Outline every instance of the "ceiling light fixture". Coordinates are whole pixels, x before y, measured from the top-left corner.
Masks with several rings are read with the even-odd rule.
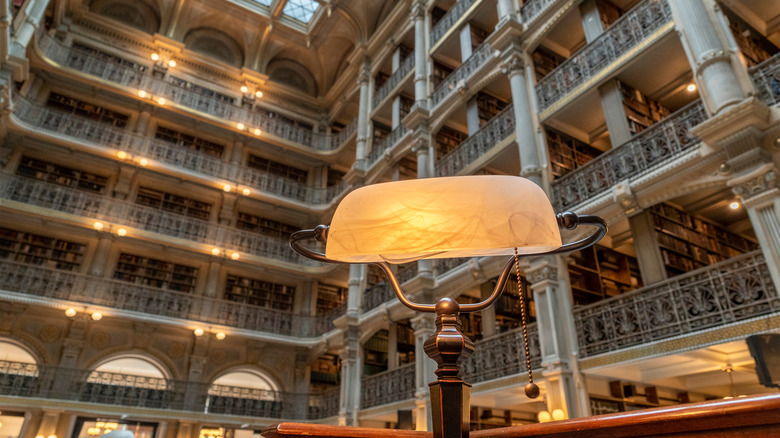
[[[172,59],[168,61],[168,63],[169,67],[173,68],[176,67],[177,63],[175,60]]]
[[[215,336],[217,340],[224,340],[226,336],[227,335],[223,332],[217,332]]]
[[[123,228],[118,228],[116,232],[120,237],[126,236],[127,234],[127,229]]]
[[[245,129],[245,125],[244,124],[239,122],[239,123],[236,124],[236,128],[239,130],[243,130]]]
[[[77,313],[75,309],[71,308],[69,308],[65,311],[65,315],[70,318],[74,317]]]
[[[196,328],[193,332],[195,336],[199,337],[203,335],[204,334],[204,330],[201,328]]]
[[[729,204],[729,207],[734,210],[738,209],[740,207],[740,203],[738,201],[734,201]]]
[[[425,341],[426,353],[439,364],[436,373],[438,380],[430,384],[431,404],[442,411],[433,417],[434,436],[442,436],[445,423],[449,429],[447,436],[468,435],[468,425],[470,385],[461,379],[460,363],[474,352],[473,343],[459,330],[459,313],[480,311],[492,305],[500,296],[514,268],[520,290],[520,257],[547,255],[579,250],[592,246],[607,233],[607,223],[599,217],[565,212],[556,215],[544,191],[532,181],[520,177],[491,175],[417,179],[364,186],[349,193],[336,208],[330,226],[323,225],[293,233],[290,239],[291,248],[303,256],[322,262],[333,263],[373,263],[385,273],[396,296],[403,305],[415,311],[436,314],[436,331]],[[442,298],[435,304],[417,304],[407,298],[388,263],[405,263],[421,259],[489,256],[510,255],[490,296],[482,302],[462,305],[450,298]],[[580,225],[595,226],[597,230],[579,241],[563,244],[560,229],[574,229]],[[537,398],[540,392],[530,368],[525,393],[529,398]],[[302,247],[301,240],[313,239],[326,245],[324,254]],[[525,358],[530,361],[529,343],[524,329]],[[526,328],[525,307],[521,306],[521,324]]]
[[[692,92],[696,91],[696,87],[697,88],[695,83],[692,83],[688,85],[686,89],[687,89],[688,92]]]
[[[158,61],[160,59],[160,55],[157,53],[152,53],[151,55],[151,59],[154,61]]]
[[[240,91],[243,93],[247,93],[248,91],[248,87],[244,85],[240,87]]]
[[[98,321],[102,319],[103,317],[102,313],[97,311],[93,313],[92,312],[91,318],[96,321]]]
[[[100,231],[104,228],[104,224],[101,222],[97,221],[93,223],[93,227],[95,230]]]
[[[261,98],[265,95],[264,94],[263,92],[258,90],[259,91],[256,91],[255,95],[257,98]]]

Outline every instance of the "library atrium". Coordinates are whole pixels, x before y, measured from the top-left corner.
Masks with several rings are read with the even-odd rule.
[[[545,189],[555,210],[602,216],[610,231],[596,246],[578,252],[524,259],[496,306],[462,316],[462,330],[477,348],[461,366],[471,387],[470,428],[475,430],[777,392],[780,376],[762,372],[770,358],[780,368],[780,198],[775,167],[780,166],[780,1],[747,0],[0,0],[0,433],[0,437],[21,438],[253,438],[266,426],[286,421],[431,431],[428,383],[437,379],[422,344],[435,331],[434,315],[415,313],[396,300],[391,285],[374,265],[321,264],[298,255],[287,244],[291,232],[329,223],[339,202],[353,189],[378,183],[460,175],[523,176]],[[427,304],[446,297],[473,304],[490,294],[506,259],[501,256],[416,261],[392,266],[407,295]],[[747,339],[774,341],[774,357],[757,355]],[[525,361],[520,314],[527,307],[530,360]],[[542,393],[537,399],[524,396],[529,366]]]

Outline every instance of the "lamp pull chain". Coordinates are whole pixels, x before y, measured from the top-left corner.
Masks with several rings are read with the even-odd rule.
[[[540,391],[538,385],[533,383],[533,378],[528,337],[527,328],[526,310],[525,299],[522,288],[522,282],[520,273],[518,249],[515,246],[514,251],[515,267],[516,271],[518,292],[520,300],[521,318],[522,329],[524,344],[524,350],[529,382],[525,387],[525,393],[530,398],[535,398],[539,396]]]

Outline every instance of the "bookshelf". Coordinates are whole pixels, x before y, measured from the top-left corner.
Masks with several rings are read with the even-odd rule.
[[[147,72],[148,68],[147,66],[133,61],[128,60],[107,52],[75,42],[74,41],[72,48],[83,53],[89,54],[91,57],[116,64],[131,68],[141,73]],[[70,65],[72,67],[76,67],[71,65]]]
[[[634,135],[662,120],[666,117],[671,114],[671,111],[656,101],[649,98],[638,90],[618,80],[618,84],[623,100],[623,104],[631,134]]]
[[[472,51],[476,50],[476,48],[480,46],[488,36],[490,32],[478,27],[473,23],[469,23],[471,37],[471,41]]]
[[[314,390],[324,390],[336,386],[340,384],[340,362],[337,355],[328,353],[321,356],[311,364],[310,383],[310,388]]]
[[[346,301],[348,289],[344,287],[322,283],[319,283],[317,290],[316,310],[318,314],[325,313],[341,306]]]
[[[624,12],[618,7],[608,0],[596,0],[596,5],[601,19],[602,29],[606,29],[614,23],[618,19],[622,16]]]
[[[404,94],[400,94],[400,118],[402,119],[410,113],[411,108],[415,103],[413,98]]]
[[[476,100],[478,111],[480,128],[486,124],[491,119],[500,112],[507,106],[507,102],[491,95],[480,91],[477,93]]]
[[[388,366],[389,336],[389,332],[385,329],[381,329],[365,342],[363,350],[364,352],[363,371],[363,375],[367,376],[379,373],[387,370]]]
[[[273,161],[256,155],[250,154],[247,159],[247,166],[254,169],[295,181],[302,184],[306,184],[308,177],[308,172],[304,170]]]
[[[433,65],[432,80],[434,89],[438,87],[441,82],[445,80],[454,70],[453,68],[434,60]]]
[[[372,132],[373,136],[372,141],[372,145],[376,146],[382,142],[392,130],[391,127],[388,126],[376,121],[373,121],[373,127]]]
[[[204,87],[188,80],[174,76],[169,76],[168,81],[174,85],[191,91],[200,95],[214,98],[220,101],[232,104],[236,104],[236,98],[232,96],[224,94],[206,87]]]
[[[139,187],[136,199],[136,203],[161,210],[198,219],[205,220],[209,220],[212,204],[195,200],[190,198],[177,195],[152,189],[148,187]]]
[[[683,210],[668,204],[658,204],[651,209],[658,244],[666,267],[667,273],[670,277],[725,260],[753,250],[757,248],[757,243],[750,239],[728,231],[721,227],[700,217],[688,213]]]
[[[436,145],[436,159],[439,159],[454,149],[463,141],[468,137],[468,135],[445,125],[438,131],[434,137],[434,141]]]
[[[566,60],[566,58],[540,45],[532,54],[532,59],[537,82],[549,74],[549,73]]]
[[[343,179],[346,173],[329,167],[327,169],[327,186],[330,187],[338,185]]]
[[[225,299],[268,308],[285,311],[291,311],[296,287],[235,275],[228,274],[226,281],[225,294]]]
[[[470,313],[461,313],[460,317],[462,325],[461,330],[463,334],[469,337],[472,341],[476,341],[482,338],[482,317],[480,312],[472,312]],[[479,302],[479,299],[465,295],[460,295],[456,301],[460,304],[471,304]]]
[[[47,102],[47,107],[55,108],[65,112],[94,120],[98,122],[121,128],[127,127],[129,116],[92,104],[73,98],[62,95],[55,92],[50,92]]]
[[[237,218],[236,227],[240,229],[255,232],[272,237],[288,239],[291,234],[301,229],[300,227],[280,222],[243,212],[239,212]]]
[[[574,303],[583,305],[588,304],[624,293],[642,286],[642,282],[638,264],[636,258],[600,245],[592,247],[570,254],[568,268]]]
[[[414,330],[409,319],[406,319],[396,322],[397,344],[398,364],[399,366],[415,362],[415,339]]]
[[[113,278],[119,280],[151,287],[186,293],[193,293],[197,282],[198,268],[128,253],[121,253],[114,271]]]
[[[80,170],[46,161],[33,158],[27,156],[23,156],[17,169],[17,174],[28,177],[60,185],[98,193],[104,193],[107,183],[107,178],[102,176]]]
[[[545,126],[545,130],[552,171],[554,177],[560,177],[584,165],[594,158],[602,153],[602,151],[586,143],[576,139],[564,133]]]
[[[389,78],[392,75],[382,72],[383,71],[378,71],[376,75],[374,77],[374,92],[377,92],[384,84]]]
[[[522,304],[520,297],[517,291],[517,278],[515,274],[512,274],[507,282],[503,292],[496,303],[495,308],[496,327],[498,332],[501,333],[521,326]],[[527,322],[532,323],[536,321],[535,305],[532,293],[525,278],[521,276],[522,288],[525,295]],[[495,280],[490,283],[495,286]]]
[[[282,122],[296,127],[300,127],[308,130],[312,130],[312,125],[307,123],[296,120],[285,116],[279,113],[272,111],[256,106],[255,111],[262,114],[270,119],[283,121]]]
[[[78,269],[83,261],[86,245],[66,240],[0,227],[0,259],[9,260],[27,264],[32,264],[52,269],[74,271]]]
[[[174,144],[180,147],[204,153],[217,158],[222,158],[224,151],[224,146],[198,137],[180,132],[173,129],[158,126],[155,134],[155,138]]]
[[[780,51],[778,47],[751,26],[730,10],[727,6],[723,5],[722,10],[726,16],[730,30],[740,51],[749,67],[755,66],[768,59]]]

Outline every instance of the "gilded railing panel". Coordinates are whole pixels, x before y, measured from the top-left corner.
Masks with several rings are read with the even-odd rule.
[[[431,38],[430,42],[431,46],[435,46],[436,44],[448,31],[468,10],[477,0],[458,0],[432,28],[431,31]]]
[[[380,143],[373,145],[371,150],[368,155],[367,160],[369,167],[378,162],[384,155],[385,151],[390,150],[411,132],[405,125],[400,125],[392,130]]]
[[[665,0],[645,0],[617,20],[596,39],[573,55],[537,83],[536,92],[540,113],[546,109],[615,61],[672,20],[670,8]]]
[[[397,70],[390,75],[390,76],[374,95],[372,99],[372,108],[376,109],[377,107],[400,82],[405,77],[414,69],[414,54],[412,53],[402,60]]]
[[[477,383],[527,372],[522,329],[515,329],[475,342],[475,351],[462,365],[465,380],[471,383]],[[532,369],[538,369],[541,365],[541,354],[538,330],[536,324],[528,324],[529,349]]]
[[[469,79],[489,60],[493,57],[492,48],[489,44],[483,43],[456,69],[441,82],[434,90],[431,96],[432,107],[435,108],[451,94],[457,92],[461,83],[465,83]]]
[[[386,371],[369,376],[363,376],[361,383],[361,408],[365,409],[368,408],[398,401],[409,400],[414,398],[415,386],[415,363],[410,363],[402,366],[393,370]]]
[[[635,136],[627,142],[593,159],[588,163],[553,181],[552,186],[552,202],[557,211],[564,211],[589,199],[594,196],[607,190],[622,180],[636,176],[663,163],[668,162],[681,153],[699,144],[699,139],[689,131],[707,118],[704,107],[699,100],[681,109]]]
[[[656,284],[583,307],[575,309],[574,314],[580,348],[580,357],[584,358],[674,337],[682,336],[780,311],[780,298],[771,278],[765,259],[760,251],[754,251]]]

